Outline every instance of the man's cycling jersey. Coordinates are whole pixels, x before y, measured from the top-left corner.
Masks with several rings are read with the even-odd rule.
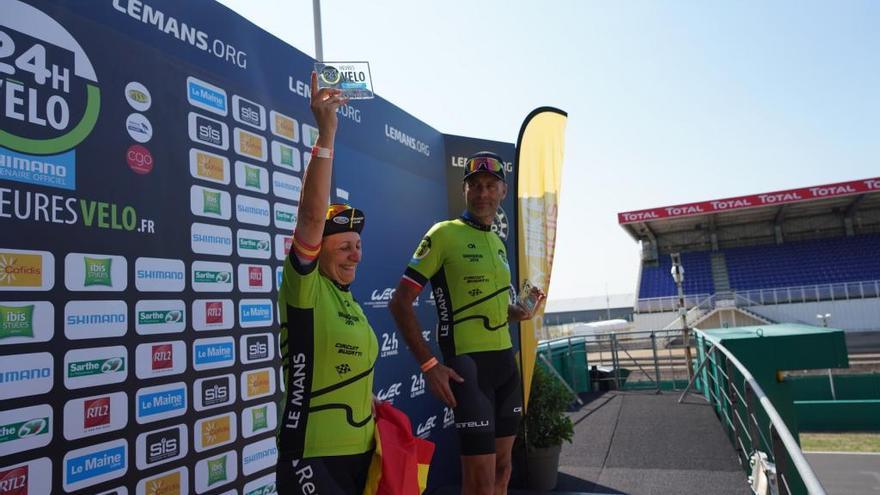
[[[279,292],[279,307],[281,322],[281,351],[286,388],[280,408],[278,441],[281,458],[289,459],[360,454],[372,450],[375,426],[372,415],[373,366],[378,354],[378,341],[364,314],[346,286],[341,286],[319,273],[317,259],[303,266],[292,251],[284,265],[282,286]]]
[[[427,282],[431,282],[439,320],[438,341],[445,359],[465,353],[508,349],[512,346],[508,329],[508,307],[511,275],[504,243],[490,228],[463,216],[458,219],[436,223],[423,238],[406,269],[403,281],[421,290]]]

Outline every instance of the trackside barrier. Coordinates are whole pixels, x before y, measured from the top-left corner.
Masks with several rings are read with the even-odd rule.
[[[775,466],[775,478],[769,475],[770,483],[777,484],[766,493],[794,494],[805,493],[820,495],[826,493],[803,454],[799,445],[772,403],[748,369],[722,344],[698,337],[697,343],[701,348],[699,353],[703,358],[691,381],[679,398],[680,404],[697,380],[708,396],[733,442],[740,462],[746,472],[751,474],[755,472],[750,464],[755,459],[766,459]],[[798,476],[807,491],[801,491]]]

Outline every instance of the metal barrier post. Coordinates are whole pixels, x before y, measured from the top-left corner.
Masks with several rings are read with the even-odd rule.
[[[660,372],[657,351],[656,338],[656,334],[653,330],[651,333],[651,341],[652,351],[654,363],[657,391],[658,394],[662,393],[660,379]]]
[[[785,489],[784,493],[791,494],[791,488],[787,482],[788,464],[787,451],[776,429],[771,423],[770,430],[773,459],[776,470],[776,475],[777,493],[783,493],[780,489],[783,488]]]
[[[617,338],[615,333],[612,333],[612,363],[614,368],[615,374],[615,385],[617,390],[621,390],[620,384],[619,361],[619,357],[617,349]]]
[[[731,414],[730,418],[735,437],[738,441],[734,444],[734,448],[743,456],[747,458],[748,457],[747,453],[742,451],[740,447],[741,443],[741,436],[740,427],[736,419],[738,415],[738,410],[739,394],[735,385],[733,371],[733,365],[729,360],[725,359],[726,364],[728,396],[730,400],[731,404],[730,403]],[[738,457],[741,463],[742,459]]]

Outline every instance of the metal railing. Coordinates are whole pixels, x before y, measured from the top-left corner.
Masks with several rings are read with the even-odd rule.
[[[672,296],[670,297],[661,297],[641,299],[637,300],[635,309],[637,313],[650,313],[674,311],[678,309],[678,296]],[[707,293],[702,294],[685,294],[685,307],[692,307],[697,305],[711,295]]]
[[[799,488],[801,481],[809,494],[824,495],[825,491],[803,454],[798,443],[765,393],[749,371],[730,351],[721,344],[703,337],[697,339],[697,345],[702,347],[702,360],[692,380],[679,398],[680,403],[697,380],[699,381],[727,430],[733,437],[734,446],[741,464],[747,471],[756,454],[765,453],[775,465],[777,489],[776,493],[793,494],[802,492]],[[736,372],[742,380],[740,387]]]

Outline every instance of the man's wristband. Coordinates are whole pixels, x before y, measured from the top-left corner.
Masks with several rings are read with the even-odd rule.
[[[314,146],[311,151],[312,156],[320,158],[326,158],[333,159],[333,148],[327,148],[316,146]]]
[[[437,357],[433,357],[428,360],[420,365],[420,368],[423,373],[428,371],[440,363],[438,361],[436,358]]]

